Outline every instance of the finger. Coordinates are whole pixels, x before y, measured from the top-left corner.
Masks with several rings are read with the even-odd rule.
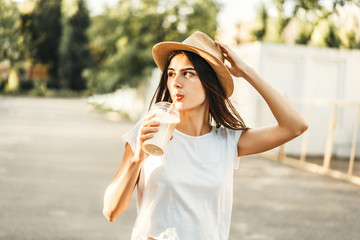
[[[151,113],[153,114],[148,113],[144,118],[144,122],[145,121],[153,119],[156,115],[156,113]]]
[[[232,69],[232,67],[227,64],[225,64],[226,67],[229,71],[230,73]]]
[[[157,120],[148,120],[143,122],[143,127],[158,126],[160,125],[160,122]]]
[[[215,40],[215,44],[222,48],[225,44],[220,42],[221,41]]]
[[[229,62],[231,63],[232,66],[234,63],[233,59],[228,56],[230,55],[224,54],[224,58]]]
[[[229,47],[225,44],[221,44],[223,45],[220,45],[223,52],[224,58],[230,62],[231,62],[233,66],[234,64],[234,63],[237,58],[236,58],[237,56],[235,52]]]
[[[231,49],[224,44],[227,47],[225,48],[226,47],[221,47],[222,52],[223,50],[223,55],[226,60],[231,63],[231,66],[234,66],[235,61],[234,60],[233,53],[232,55]]]
[[[152,133],[148,134],[142,135],[140,137],[140,140],[144,142],[145,141],[154,137],[154,134],[150,134]]]
[[[229,54],[225,53],[223,53],[223,56],[228,59],[230,59]]]
[[[226,54],[226,56],[224,55],[225,58],[227,62],[224,62],[224,65],[229,69],[230,69],[234,68],[235,64],[236,63],[232,60],[234,59],[229,58]]]
[[[220,47],[223,52],[227,54],[229,51],[229,47],[225,44],[221,43],[217,41],[214,42]]]
[[[140,129],[141,136],[142,135],[149,133],[154,133],[159,131],[159,128],[157,127],[144,127]]]

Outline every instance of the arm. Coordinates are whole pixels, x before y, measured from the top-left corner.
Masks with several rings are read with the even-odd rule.
[[[241,136],[238,143],[238,154],[241,156],[263,152],[279,146],[298,136],[307,130],[308,124],[306,121],[292,104],[282,95],[267,82],[258,75],[256,71],[243,62],[228,46],[217,42],[217,43],[224,53],[224,57],[232,64],[228,68],[231,74],[236,77],[242,77],[246,80],[256,89],[266,102],[277,122],[277,125],[253,129],[249,129],[244,131]]]
[[[159,122],[151,120],[155,115],[153,115],[146,119],[145,119],[143,124],[139,131],[136,152],[134,153],[131,148],[129,144],[126,144],[123,159],[121,164],[114,178],[110,184],[105,191],[103,213],[106,218],[111,222],[112,222],[127,208],[130,203],[133,191],[137,183],[142,165],[144,161],[148,156],[142,149],[142,146],[144,141],[153,137],[153,133],[158,131]]]

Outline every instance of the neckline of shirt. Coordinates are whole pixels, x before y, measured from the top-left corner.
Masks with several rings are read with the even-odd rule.
[[[211,126],[211,130],[207,133],[199,136],[192,136],[184,133],[180,131],[175,128],[174,130],[174,134],[175,133],[186,138],[193,140],[201,139],[211,135],[213,132],[215,128],[214,126]]]

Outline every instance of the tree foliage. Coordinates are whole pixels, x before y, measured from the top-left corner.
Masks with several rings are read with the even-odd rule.
[[[61,0],[38,0],[35,5],[34,9],[31,13],[23,15],[23,33],[29,32],[30,38],[30,43],[29,47],[30,57],[33,61],[33,64],[39,63],[46,64],[48,73],[50,77],[50,79],[47,85],[51,88],[60,88],[59,73],[59,59],[60,61],[59,51],[60,41],[62,32],[61,17]]]
[[[47,83],[48,87],[57,88],[69,88],[75,90],[80,90],[88,87],[95,92],[108,92],[126,85],[134,87],[149,76],[155,65],[151,55],[153,45],[162,41],[182,41],[191,34],[198,30],[205,32],[211,37],[215,36],[217,25],[216,17],[220,7],[215,0],[119,0],[118,5],[101,15],[92,17],[91,22],[84,0],[34,0],[35,4],[33,12],[21,14],[12,0],[0,0],[0,60],[8,59],[12,66],[24,58],[34,66],[39,63],[46,67],[50,78]],[[88,36],[92,40],[89,45]]]
[[[149,76],[155,65],[152,58],[152,48],[154,44],[163,41],[182,41],[190,34],[198,30],[204,31],[214,38],[217,27],[216,18],[219,8],[215,0],[173,0],[169,1],[153,0],[142,0],[136,1],[126,0],[122,0],[114,9],[107,9],[105,13],[92,19],[92,25],[89,30],[89,34],[91,41],[91,51],[94,59],[93,66],[84,73],[89,81],[89,87],[96,92],[109,92],[126,85],[133,87],[137,86],[142,80]]]
[[[327,46],[333,48],[339,48],[341,44],[341,41],[338,35],[336,30],[336,26],[334,24],[330,24],[329,29],[328,27],[328,32],[325,37],[325,41]]]
[[[62,7],[62,23],[63,29],[62,33],[59,54],[60,52],[60,72],[62,87],[77,91],[86,89],[86,82],[82,74],[83,70],[90,65],[90,53],[88,47],[89,40],[86,31],[90,24],[90,20],[89,13],[84,0],[63,0]]]
[[[0,61],[6,60],[9,61],[10,65],[8,72],[7,79],[5,79],[5,84],[2,83],[0,78],[0,86],[1,90],[5,85],[5,91],[17,91],[19,84],[19,78],[17,69],[20,61],[23,60],[25,51],[25,43],[26,39],[22,35],[20,29],[20,14],[14,2],[10,0],[0,0]]]
[[[20,21],[20,14],[15,4],[10,0],[0,0],[0,61],[5,60],[9,60],[12,65],[23,58],[24,48],[23,39],[21,34],[19,25]]]
[[[263,3],[259,9],[258,8],[257,19],[257,23],[253,30],[252,29],[252,34],[255,38],[256,40],[263,41],[266,33],[268,18],[268,13],[265,5]]]
[[[294,43],[303,44],[311,44],[320,46],[324,46],[336,48],[342,47],[349,48],[355,48],[360,45],[360,33],[356,33],[353,27],[344,28],[339,19],[339,7],[347,6],[360,7],[360,2],[355,0],[332,0],[330,5],[329,1],[313,0],[272,0],[271,4],[266,7],[262,6],[258,10],[260,17],[266,8],[271,8],[276,11],[276,15],[267,18],[265,24],[261,18],[257,20],[258,24],[254,27],[253,35],[256,40],[275,42],[283,42],[284,31],[290,23],[296,26],[298,32]],[[260,33],[258,27],[259,23],[262,27]],[[357,25],[357,31],[360,32],[360,27]],[[354,14],[354,21],[358,21]]]

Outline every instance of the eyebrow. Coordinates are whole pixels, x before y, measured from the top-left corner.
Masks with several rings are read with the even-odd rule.
[[[186,68],[180,70],[182,71],[190,70],[197,71],[195,69],[190,67],[191,68]],[[176,69],[170,68],[167,69],[170,70],[174,70]]]

